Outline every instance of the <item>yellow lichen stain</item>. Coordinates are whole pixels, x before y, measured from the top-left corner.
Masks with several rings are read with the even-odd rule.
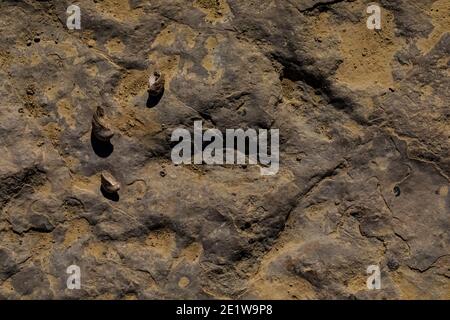
[[[434,2],[430,9],[428,10],[427,14],[431,17],[434,28],[430,34],[427,38],[422,38],[417,41],[417,46],[424,55],[428,53],[439,41],[444,34],[449,32],[450,20],[450,1],[446,0],[439,0]]]
[[[58,54],[62,53],[63,57],[66,59],[75,57],[75,58],[80,56],[76,47],[74,43],[68,40],[64,40],[58,44]]]
[[[219,40],[213,36],[211,36],[206,40],[205,47],[207,51],[207,55],[203,58],[202,63],[203,68],[207,70],[208,74],[208,84],[214,84],[218,82],[222,77],[224,73],[224,69],[220,67],[220,56],[216,54],[216,49],[219,44]]]
[[[183,276],[183,277],[180,278],[178,282],[178,286],[181,288],[186,288],[190,283],[190,282],[189,278]]]
[[[298,91],[296,83],[291,80],[287,78],[283,78],[281,83],[281,87],[283,99],[286,103],[291,104],[296,104],[301,103],[296,95]]]
[[[4,51],[0,51],[0,68],[3,70],[5,70],[7,66],[8,66],[11,64],[12,58],[9,52]]]
[[[87,97],[82,89],[77,85],[75,85],[71,93],[71,97],[74,98],[87,98]]]
[[[148,81],[149,71],[145,70],[129,70],[123,77],[117,89],[116,99],[119,102],[124,102],[128,105],[135,96],[140,95],[144,95],[148,88]]]
[[[53,246],[54,241],[52,233],[42,233],[31,231],[29,231],[25,237],[21,238],[20,245],[25,246],[29,249],[30,256],[32,260],[37,261],[43,265],[48,265]]]
[[[144,246],[151,249],[159,254],[163,257],[170,258],[176,246],[175,238],[175,234],[168,230],[163,229],[152,232],[144,241]]]
[[[357,275],[349,280],[347,284],[347,289],[351,294],[355,294],[361,291],[367,290],[367,283],[366,285],[367,277],[364,275]]]
[[[184,62],[182,68],[181,75],[182,75],[184,79],[189,80],[196,81],[194,80],[198,78],[197,77],[196,73],[189,71],[194,67],[194,63],[192,61],[188,60],[184,60]]]
[[[326,202],[325,203],[314,205],[312,205],[307,208],[305,212],[305,217],[309,219],[307,220],[314,221],[324,221],[327,213],[328,211],[328,206]]]
[[[88,46],[89,47],[95,47],[97,44],[96,40],[95,40],[91,38],[89,39],[88,39],[86,43]]]
[[[279,240],[276,245],[271,248],[263,258],[260,263],[259,269],[249,282],[249,289],[247,292],[250,296],[254,296],[258,299],[284,299],[288,300],[307,299],[317,299],[317,295],[313,286],[306,280],[300,277],[295,276],[288,271],[289,267],[287,261],[283,261],[283,256],[286,256],[291,250],[295,250],[302,241],[298,234],[292,235],[285,233]],[[280,267],[273,268],[273,264]],[[283,270],[282,274],[279,270]]]
[[[430,85],[425,85],[420,88],[421,93],[420,98],[423,102],[424,101],[428,99],[433,96],[434,90],[434,88]]]
[[[202,243],[193,242],[195,243],[192,243],[188,246],[186,248],[182,249],[179,255],[176,259],[173,265],[175,267],[181,264],[182,265],[183,265],[187,263],[193,264],[191,263],[198,263],[201,256],[203,252],[203,248],[201,244]]]
[[[13,172],[18,170],[17,166],[13,161],[14,157],[12,156],[10,151],[6,149],[7,148],[1,149],[2,155],[2,157],[0,157],[0,176],[9,172]]]
[[[136,111],[127,109],[120,112],[112,121],[112,125],[120,130],[125,135],[139,139],[148,135],[153,136],[161,131],[161,126],[154,117],[153,113],[147,115],[141,110]]]
[[[449,193],[449,187],[447,186],[441,186],[439,190],[439,194],[443,197],[447,197]]]
[[[203,247],[200,243],[194,242],[184,249],[183,249],[181,254],[180,257],[191,263],[197,261],[200,257],[203,251]]]
[[[87,176],[76,175],[72,175],[72,180],[68,182],[68,184],[69,182],[71,187],[75,189],[74,191],[80,190],[83,191],[87,192],[92,193],[96,192],[99,188],[100,175],[98,172],[98,174],[87,177]]]
[[[103,260],[108,250],[107,246],[104,244],[100,242],[90,242],[86,248],[85,249],[85,253],[86,255],[94,257],[97,261],[102,260]]]
[[[128,186],[126,190],[126,198],[130,198],[130,206],[136,200],[142,200],[145,195],[147,190],[147,186],[144,180],[139,180],[135,181],[129,185]]]
[[[138,296],[137,298],[136,294],[130,293],[131,294],[127,294],[124,296],[124,300],[138,300]]]
[[[343,58],[343,62],[339,67],[336,74],[337,81],[346,85],[353,89],[365,89],[369,87],[376,86],[386,89],[395,86],[392,74],[391,63],[396,52],[400,50],[403,42],[403,40],[397,37],[394,32],[395,26],[393,14],[386,10],[382,10],[382,29],[378,31],[368,29],[365,23],[361,22],[355,24],[349,23],[338,26],[338,34],[341,41],[340,48]]]
[[[342,59],[343,60],[336,73],[336,78],[337,82],[356,90],[363,90],[372,87],[382,88],[384,90],[394,86],[391,64],[394,58],[395,53],[400,50],[404,42],[403,40],[395,35],[395,26],[394,17],[392,13],[386,9],[382,9],[381,26],[381,30],[371,30],[367,28],[365,17],[356,23],[348,22],[341,22],[337,20],[328,12],[320,13],[315,20],[309,27],[319,40],[329,39],[338,41]],[[368,16],[365,12],[366,6],[360,4],[356,4],[352,10],[360,10],[364,13],[363,17]]]
[[[73,66],[84,65],[86,64],[86,57],[75,57],[72,62]]]
[[[439,206],[444,210],[448,210],[448,204],[447,204],[449,192],[449,186],[441,186],[438,191],[439,195],[440,195]]]
[[[74,110],[70,103],[67,99],[62,99],[57,102],[56,106],[57,106],[58,113],[65,121],[69,126],[71,129],[75,129],[76,123],[74,114]]]
[[[372,169],[378,171],[385,171],[388,169],[389,165],[389,161],[387,158],[383,157],[375,157],[370,163],[371,170]]]
[[[450,77],[450,70],[447,66],[449,65],[450,61],[450,57],[448,56],[444,56],[444,57],[439,59],[436,64],[436,65],[439,69],[443,69],[447,76]]]
[[[343,123],[343,127],[346,131],[346,133],[347,133],[354,138],[363,138],[365,134],[365,132],[361,126],[356,121],[349,119]]]
[[[183,36],[183,40],[187,45],[189,49],[193,49],[194,48],[196,44],[196,40],[198,35],[192,28],[182,25],[184,26],[181,26],[180,34]]]
[[[154,40],[151,46],[153,48],[160,46],[165,47],[169,47],[173,45],[176,39],[176,29],[175,24],[171,24],[168,26],[160,32]]]
[[[423,299],[427,299],[424,295],[425,292],[420,291],[417,284],[414,280],[414,276],[413,272],[409,270],[405,267],[400,267],[391,277],[397,288],[399,293],[400,299],[409,300],[413,300],[422,298]]]
[[[218,23],[224,23],[228,21],[233,17],[232,13],[227,1],[223,0],[196,0],[193,2],[193,6],[201,11],[205,14],[205,21],[214,25]]]
[[[59,277],[55,277],[54,275],[47,273],[47,279],[48,279],[51,291],[56,292],[59,288],[60,283],[60,279]]]
[[[186,25],[176,24],[178,23],[172,23],[163,29],[157,36],[152,43],[151,48],[154,49],[159,47],[168,48],[174,45],[175,41],[179,41],[181,47],[185,46],[190,49],[194,48],[198,34],[190,27]]]
[[[117,299],[117,295],[113,293],[107,292],[108,293],[103,293],[96,297],[97,300],[115,300]]]
[[[133,9],[129,6],[129,1],[121,0],[100,0],[95,2],[95,8],[104,15],[108,18],[113,19],[120,22],[126,21],[127,22],[138,22],[140,17],[141,17],[145,14],[141,8]]]
[[[7,296],[15,291],[14,287],[12,285],[12,277],[11,277],[8,279],[4,280],[4,282],[0,284],[0,294],[1,294],[6,297]]]
[[[391,277],[396,287],[400,299],[408,300],[427,299],[439,299],[448,300],[450,297],[450,282],[443,277],[437,276],[425,278],[420,274],[407,267],[402,266],[394,272]],[[440,264],[440,268],[449,269],[444,267],[448,265],[448,258],[446,262],[443,258]],[[431,291],[424,287],[425,281],[428,282],[429,286],[437,289]],[[438,261],[434,264],[437,268]]]
[[[150,134],[154,134],[160,131],[161,128],[157,121],[153,112],[149,112],[144,108],[135,108],[137,102],[142,103],[142,100],[148,96],[148,79],[150,72],[150,68],[146,70],[130,70],[123,76],[116,90],[114,98],[121,107],[114,116],[109,118],[112,126],[118,129],[121,133],[131,137],[141,137]],[[136,100],[136,97],[143,98],[140,100]]]
[[[64,161],[65,162],[67,167],[72,171],[80,165],[80,163],[78,159],[69,155],[63,157]]]
[[[93,242],[89,242],[89,243],[85,249],[84,253],[88,256],[94,257],[98,262],[107,261],[114,261],[119,262],[120,258],[116,250],[110,245],[106,245],[106,244],[99,241],[95,241]]]
[[[79,240],[83,237],[90,234],[90,226],[88,222],[84,219],[77,219],[67,222],[67,226],[63,244],[64,247],[69,247]]]
[[[46,137],[51,141],[52,145],[56,146],[59,144],[59,140],[61,132],[62,131],[60,127],[57,123],[53,122],[51,122],[44,126],[43,131]]]
[[[57,97],[61,88],[57,85],[56,84],[48,87],[47,88],[44,93],[47,98],[51,101],[54,101]]]
[[[42,63],[43,62],[42,58],[37,52],[33,52],[29,60],[30,66],[36,66]]]
[[[315,291],[311,284],[307,281],[299,277],[289,276],[288,275],[272,276],[261,274],[256,279],[251,281],[251,285],[248,293],[254,295],[259,299],[272,299],[277,300],[281,299],[286,300],[313,299],[317,298]]]
[[[112,39],[108,41],[105,46],[109,54],[112,55],[122,54],[125,48],[125,46],[121,41],[120,39]]]

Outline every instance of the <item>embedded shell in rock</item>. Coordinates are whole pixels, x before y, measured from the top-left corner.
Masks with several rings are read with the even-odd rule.
[[[148,91],[150,96],[158,96],[162,93],[164,89],[165,81],[164,77],[160,72],[156,71],[149,76],[149,87]]]
[[[108,120],[106,116],[103,108],[99,106],[100,107],[97,107],[96,111],[93,116],[92,123],[92,127],[93,133],[96,138],[101,141],[109,141],[114,135],[114,133],[110,127],[108,123]]]
[[[119,191],[121,187],[120,183],[113,175],[108,172],[102,172],[101,177],[101,184],[104,191],[111,194],[117,193]]]

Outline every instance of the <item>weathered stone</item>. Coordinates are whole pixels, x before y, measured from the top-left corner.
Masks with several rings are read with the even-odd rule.
[[[449,53],[450,48],[448,0],[382,0],[382,30],[368,30],[366,24],[368,1],[303,0],[299,1],[187,0],[76,1],[81,10],[81,30],[66,29],[66,10],[72,0],[27,1],[1,1],[0,6],[0,142],[0,298],[151,299],[202,299],[215,298],[300,299],[338,298],[351,299],[449,299],[450,188]],[[277,175],[264,177],[255,165],[174,165],[171,160],[171,134],[176,127],[191,130],[198,119],[209,129],[280,129],[280,169]],[[93,106],[107,106],[109,130],[100,143],[92,138]],[[100,185],[102,171],[112,172],[121,183],[120,198],[103,195]],[[382,290],[367,290],[367,269],[369,265],[380,266]],[[149,95],[149,75],[156,69],[164,75],[164,94]],[[81,270],[81,290],[67,289],[67,267],[77,264]]]

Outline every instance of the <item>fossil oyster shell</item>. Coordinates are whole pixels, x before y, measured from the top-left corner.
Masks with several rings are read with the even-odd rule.
[[[102,141],[109,141],[114,135],[114,133],[108,124],[108,120],[106,116],[103,108],[99,106],[100,107],[97,107],[96,111],[93,116],[92,124],[92,128],[94,136],[99,140]]]
[[[101,185],[104,191],[111,194],[117,193],[120,190],[121,186],[120,182],[110,173],[105,171],[101,173]]]
[[[162,93],[164,89],[165,81],[164,76],[158,71],[154,71],[149,77],[149,87],[148,91],[150,96],[158,96]]]

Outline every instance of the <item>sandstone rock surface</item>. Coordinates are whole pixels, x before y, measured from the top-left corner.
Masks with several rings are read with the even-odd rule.
[[[0,2],[0,250],[0,299],[208,299],[217,298],[308,299],[334,298],[351,299],[450,299],[450,95],[449,91],[450,9],[448,0],[382,0],[382,30],[366,29],[368,1],[352,0],[79,0],[82,30],[68,30],[66,10],[72,0],[4,0]],[[177,128],[191,129],[197,119],[209,128],[276,128],[280,130],[280,171],[275,176],[261,176],[257,166],[174,165],[171,160],[171,132]],[[91,135],[92,113],[102,105],[116,131],[109,145],[97,145]],[[148,75],[155,67],[165,74],[165,92],[155,104],[148,100]],[[122,185],[118,198],[108,198],[100,191],[100,173],[107,169]],[[67,267],[75,264],[81,268],[81,290],[66,289]],[[380,265],[382,290],[367,290],[367,266]]]

